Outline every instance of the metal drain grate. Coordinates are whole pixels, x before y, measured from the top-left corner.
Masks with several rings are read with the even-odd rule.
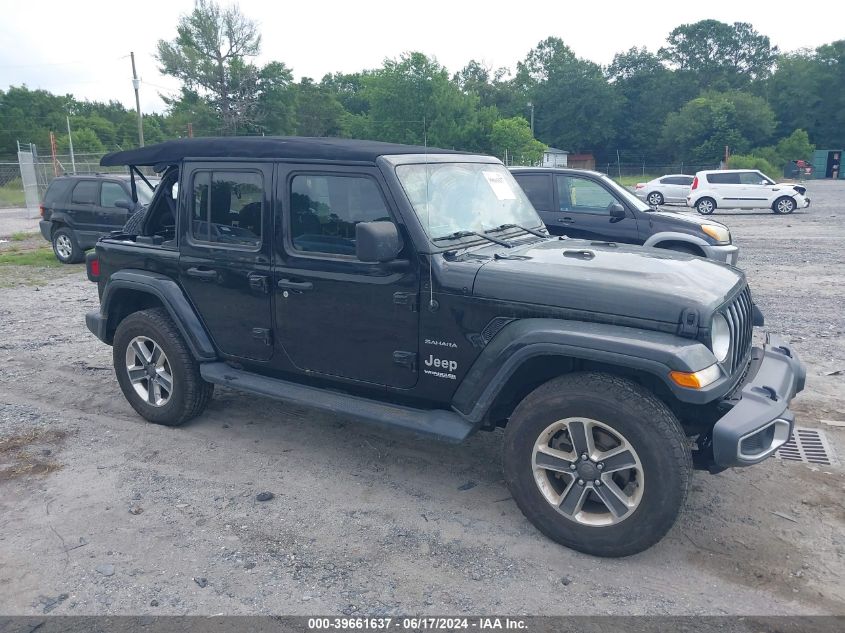
[[[822,465],[838,465],[838,461],[823,431],[804,427],[795,427],[789,441],[776,451],[775,455],[780,459]]]

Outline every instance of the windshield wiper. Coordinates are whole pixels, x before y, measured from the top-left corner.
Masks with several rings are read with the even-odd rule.
[[[516,224],[510,223],[506,223],[494,228],[486,230],[485,233],[488,233],[500,231],[508,229],[517,228],[522,230],[528,233],[536,236],[545,238],[550,236],[546,234],[536,230],[532,229]]]
[[[448,235],[437,237],[432,239],[433,242],[459,239],[472,236],[481,238],[491,242],[508,248],[512,248],[512,245],[505,241],[474,231],[462,230],[464,231],[457,231]]]

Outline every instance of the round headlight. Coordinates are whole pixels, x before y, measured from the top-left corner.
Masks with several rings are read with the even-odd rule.
[[[731,341],[730,330],[726,319],[720,314],[715,314],[711,323],[711,348],[714,355],[719,362],[724,362],[728,355]]]

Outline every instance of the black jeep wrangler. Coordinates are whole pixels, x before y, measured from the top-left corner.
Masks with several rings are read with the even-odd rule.
[[[102,165],[128,165],[134,178],[140,166],[153,166],[163,176],[150,206],[120,233],[101,239],[87,259],[89,277],[97,282],[102,307],[85,318],[90,331],[112,347],[116,376],[125,396],[140,415],[153,422],[176,426],[202,413],[216,384],[458,443],[477,430],[504,427],[504,476],[520,509],[542,532],[562,544],[598,556],[625,556],[650,547],[668,531],[683,505],[694,466],[712,471],[758,463],[788,440],[794,421],[787,404],[804,385],[805,371],[789,346],[770,334],[762,347],[752,347],[752,327],[763,322],[741,270],[693,256],[602,241],[590,242],[550,236],[527,198],[503,164],[491,157],[367,140],[257,138],[185,139],[107,155]]]

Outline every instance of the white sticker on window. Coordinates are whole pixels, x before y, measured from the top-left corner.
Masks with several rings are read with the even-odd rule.
[[[499,200],[515,200],[516,196],[509,183],[503,175],[494,171],[482,171],[483,174],[494,193]]]

